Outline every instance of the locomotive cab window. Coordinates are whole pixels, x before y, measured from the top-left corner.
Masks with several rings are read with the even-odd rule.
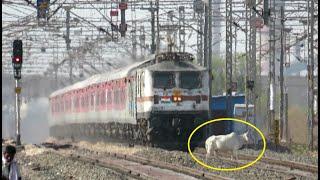
[[[180,75],[180,87],[183,88],[188,89],[192,89],[201,88],[201,74],[198,72],[181,72]]]
[[[171,88],[175,87],[175,74],[171,72],[154,72],[153,75],[153,87],[156,88]]]

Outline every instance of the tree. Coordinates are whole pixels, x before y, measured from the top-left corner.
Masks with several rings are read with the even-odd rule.
[[[223,59],[219,57],[214,57],[212,63],[212,95],[217,95],[222,94],[225,90],[225,61],[223,61]]]
[[[225,76],[226,71],[225,70],[226,66],[225,63],[224,58],[216,57],[213,58],[212,67],[212,74],[213,78],[212,83],[212,94],[215,95],[223,94],[224,91],[225,93],[226,74]],[[236,72],[233,71],[233,81],[237,82],[237,92],[240,93],[244,93],[245,91],[245,54],[238,54],[237,57]]]

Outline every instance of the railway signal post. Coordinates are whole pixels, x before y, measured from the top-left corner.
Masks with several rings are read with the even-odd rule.
[[[22,40],[14,40],[13,43],[13,49],[12,62],[15,81],[15,100],[16,98],[15,105],[15,110],[16,130],[16,143],[17,145],[21,145],[20,136],[21,138],[20,129],[20,97],[21,89],[19,81],[21,78],[21,69],[22,67],[23,55]]]

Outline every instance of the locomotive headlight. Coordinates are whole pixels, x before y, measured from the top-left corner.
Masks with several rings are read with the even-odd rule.
[[[173,101],[176,102],[181,102],[182,100],[181,96],[173,96]]]
[[[177,97],[174,97],[173,100],[176,101],[177,101]]]

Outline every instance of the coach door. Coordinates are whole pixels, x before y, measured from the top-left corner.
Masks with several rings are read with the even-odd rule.
[[[136,73],[136,81],[135,85],[136,89],[136,109],[137,113],[141,112],[142,111],[141,107],[142,109],[142,102],[143,104],[142,98],[143,94],[142,93],[142,85],[141,87],[142,79],[142,72],[138,70]]]
[[[129,78],[128,94],[128,98],[129,110],[130,117],[131,117],[135,118],[136,116],[136,93],[135,84],[135,80],[134,76],[133,76]]]

